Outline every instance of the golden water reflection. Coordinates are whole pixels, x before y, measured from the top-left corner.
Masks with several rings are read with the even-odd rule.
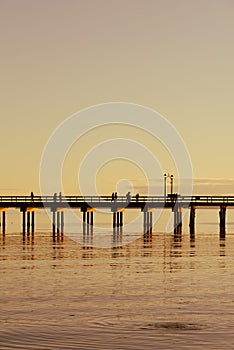
[[[222,335],[224,341],[232,335],[233,321],[233,276],[234,234],[226,235],[225,239],[220,239],[218,234],[197,234],[193,237],[186,233],[179,236],[162,233],[147,233],[128,245],[123,245],[125,231],[114,233],[110,232],[109,238],[113,243],[113,247],[104,249],[92,246],[95,233],[84,236],[85,245],[75,242],[66,236],[37,233],[33,235],[7,234],[0,236],[1,298],[0,331],[4,336],[5,348],[11,348],[11,341],[15,342],[15,347],[26,350],[34,348],[33,339],[39,344],[43,339],[44,343],[40,348],[52,348],[58,333],[61,348],[88,348],[105,349],[112,339],[116,339],[116,349],[126,342],[122,348],[154,349],[156,343],[159,348],[173,349],[175,336],[185,345],[189,343],[192,349],[196,338],[201,345],[200,350],[217,335],[216,343],[222,347],[219,342]]]

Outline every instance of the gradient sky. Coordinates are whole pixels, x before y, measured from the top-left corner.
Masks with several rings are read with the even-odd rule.
[[[100,0],[96,1],[62,0],[0,0],[0,40],[1,46],[0,83],[1,95],[0,114],[1,126],[0,149],[1,160],[0,189],[2,193],[27,193],[32,190],[39,192],[39,170],[42,151],[53,130],[69,116],[81,109],[97,104],[115,101],[125,101],[147,106],[156,110],[173,124],[181,135],[186,144],[190,154],[196,180],[195,192],[234,193],[234,100],[233,96],[234,80],[234,2],[230,0],[126,0],[122,1]],[[67,191],[76,191],[74,178],[75,174],[70,174],[71,184]],[[173,168],[164,169],[170,173]]]

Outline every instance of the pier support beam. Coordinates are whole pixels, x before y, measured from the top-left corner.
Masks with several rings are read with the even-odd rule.
[[[56,223],[56,212],[54,209],[52,212],[52,231],[53,235],[55,235]]]
[[[96,211],[95,209],[91,208],[84,208],[82,209],[83,215],[83,220],[82,218],[83,224],[83,235],[91,233],[91,234],[93,233],[94,215],[94,211]]]
[[[143,227],[143,240],[144,244],[143,247],[146,248],[152,248],[152,236],[153,218],[153,214],[152,209],[150,210],[145,210],[143,213],[143,222],[144,220]]]
[[[113,211],[113,229],[117,228],[115,227],[122,229],[123,225],[123,212],[124,210],[122,209],[120,209],[116,211]]]
[[[27,233],[30,234],[30,231],[33,235],[35,228],[35,214],[36,208],[29,208],[23,207],[19,210],[22,212],[22,232],[24,236],[26,231],[26,226],[27,228]]]
[[[177,224],[178,220],[178,209],[175,209],[174,212],[174,232],[177,233],[177,229],[178,223]]]
[[[123,211],[121,211],[120,214],[120,227],[123,227]]]
[[[149,223],[150,225],[150,233],[152,233],[153,221],[153,215],[152,210],[150,213],[149,211],[150,219]]]
[[[83,213],[83,245],[89,247],[91,247],[93,244],[93,231],[94,215],[94,211],[96,211],[96,210],[92,208],[88,208],[84,207],[85,208],[81,208],[81,209]]]
[[[57,232],[59,235],[60,231],[60,213],[61,215],[60,211],[57,211],[57,226],[56,224],[57,228]]]
[[[64,209],[60,208],[59,208],[57,210],[53,208],[52,211],[52,229],[53,237],[57,231],[57,234],[61,233],[62,235],[64,232]]]
[[[120,214],[117,210],[117,229],[120,225]]]
[[[31,229],[32,235],[34,233],[35,225],[35,213],[33,210],[31,213]]]
[[[6,228],[6,210],[3,210],[2,213],[2,233],[5,234]]]
[[[30,211],[27,211],[27,233],[30,233]]]
[[[25,234],[25,230],[26,220],[26,210],[22,210],[22,233]]]
[[[226,206],[220,206],[219,216],[220,218],[220,237],[225,237],[226,229]]]
[[[189,222],[190,234],[192,237],[195,233],[195,207],[193,206],[191,206],[190,211],[190,218]]]
[[[116,214],[118,213],[114,212],[113,213],[113,229],[117,228],[116,227],[116,217],[117,215]]]
[[[146,215],[146,232],[149,232],[150,231],[149,220],[149,213],[147,210]]]
[[[83,218],[82,220],[83,222],[83,234],[87,233],[86,232],[86,211],[83,211],[83,216],[82,214]]]
[[[176,234],[177,235],[182,233],[182,208],[177,206],[176,205],[173,209],[174,215],[174,234]]]
[[[61,232],[63,235],[64,231],[64,211],[61,211]]]
[[[143,233],[145,234],[147,231],[147,227],[146,229],[147,225],[147,211],[144,211],[143,214]]]
[[[143,231],[144,235],[146,233],[152,233],[153,219],[153,215],[152,211],[147,211],[146,209],[143,213]]]
[[[116,207],[114,212],[113,210],[113,247],[115,247],[115,248],[122,245],[122,241],[123,225],[123,216],[124,208],[116,209]]]

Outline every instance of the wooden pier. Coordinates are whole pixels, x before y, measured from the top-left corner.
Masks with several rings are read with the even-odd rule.
[[[0,196],[1,229],[4,234],[6,231],[6,214],[9,208],[19,209],[22,214],[22,232],[35,232],[35,212],[39,209],[47,209],[51,212],[52,220],[52,230],[53,234],[63,232],[64,230],[64,213],[65,209],[79,209],[83,214],[83,227],[84,233],[87,228],[93,228],[95,211],[100,208],[109,209],[113,214],[113,229],[122,228],[124,224],[124,210],[139,209],[143,214],[143,233],[152,232],[153,220],[153,211],[159,209],[170,209],[174,214],[174,232],[179,235],[182,231],[182,209],[189,208],[190,212],[189,227],[191,236],[195,234],[195,223],[196,209],[208,209],[215,208],[219,210],[219,219],[220,235],[225,236],[226,228],[226,209],[234,206],[234,196],[181,196],[176,194],[165,196],[132,196],[130,199],[125,196],[118,196],[118,198],[113,200],[113,196],[32,196],[4,196]]]

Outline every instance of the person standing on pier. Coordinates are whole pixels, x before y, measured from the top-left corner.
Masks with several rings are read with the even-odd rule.
[[[137,193],[135,197],[136,197],[136,202],[140,201],[139,200],[139,193]]]
[[[114,196],[115,200],[116,202],[118,197],[117,193],[116,191]]]
[[[131,194],[129,191],[126,195],[126,201],[129,202],[131,201]]]
[[[114,201],[115,199],[115,195],[113,191],[112,195],[112,199],[110,200]]]
[[[53,198],[54,202],[56,202],[57,198],[57,193],[54,193]]]
[[[34,199],[34,194],[35,193],[31,192],[31,200],[33,203]]]

